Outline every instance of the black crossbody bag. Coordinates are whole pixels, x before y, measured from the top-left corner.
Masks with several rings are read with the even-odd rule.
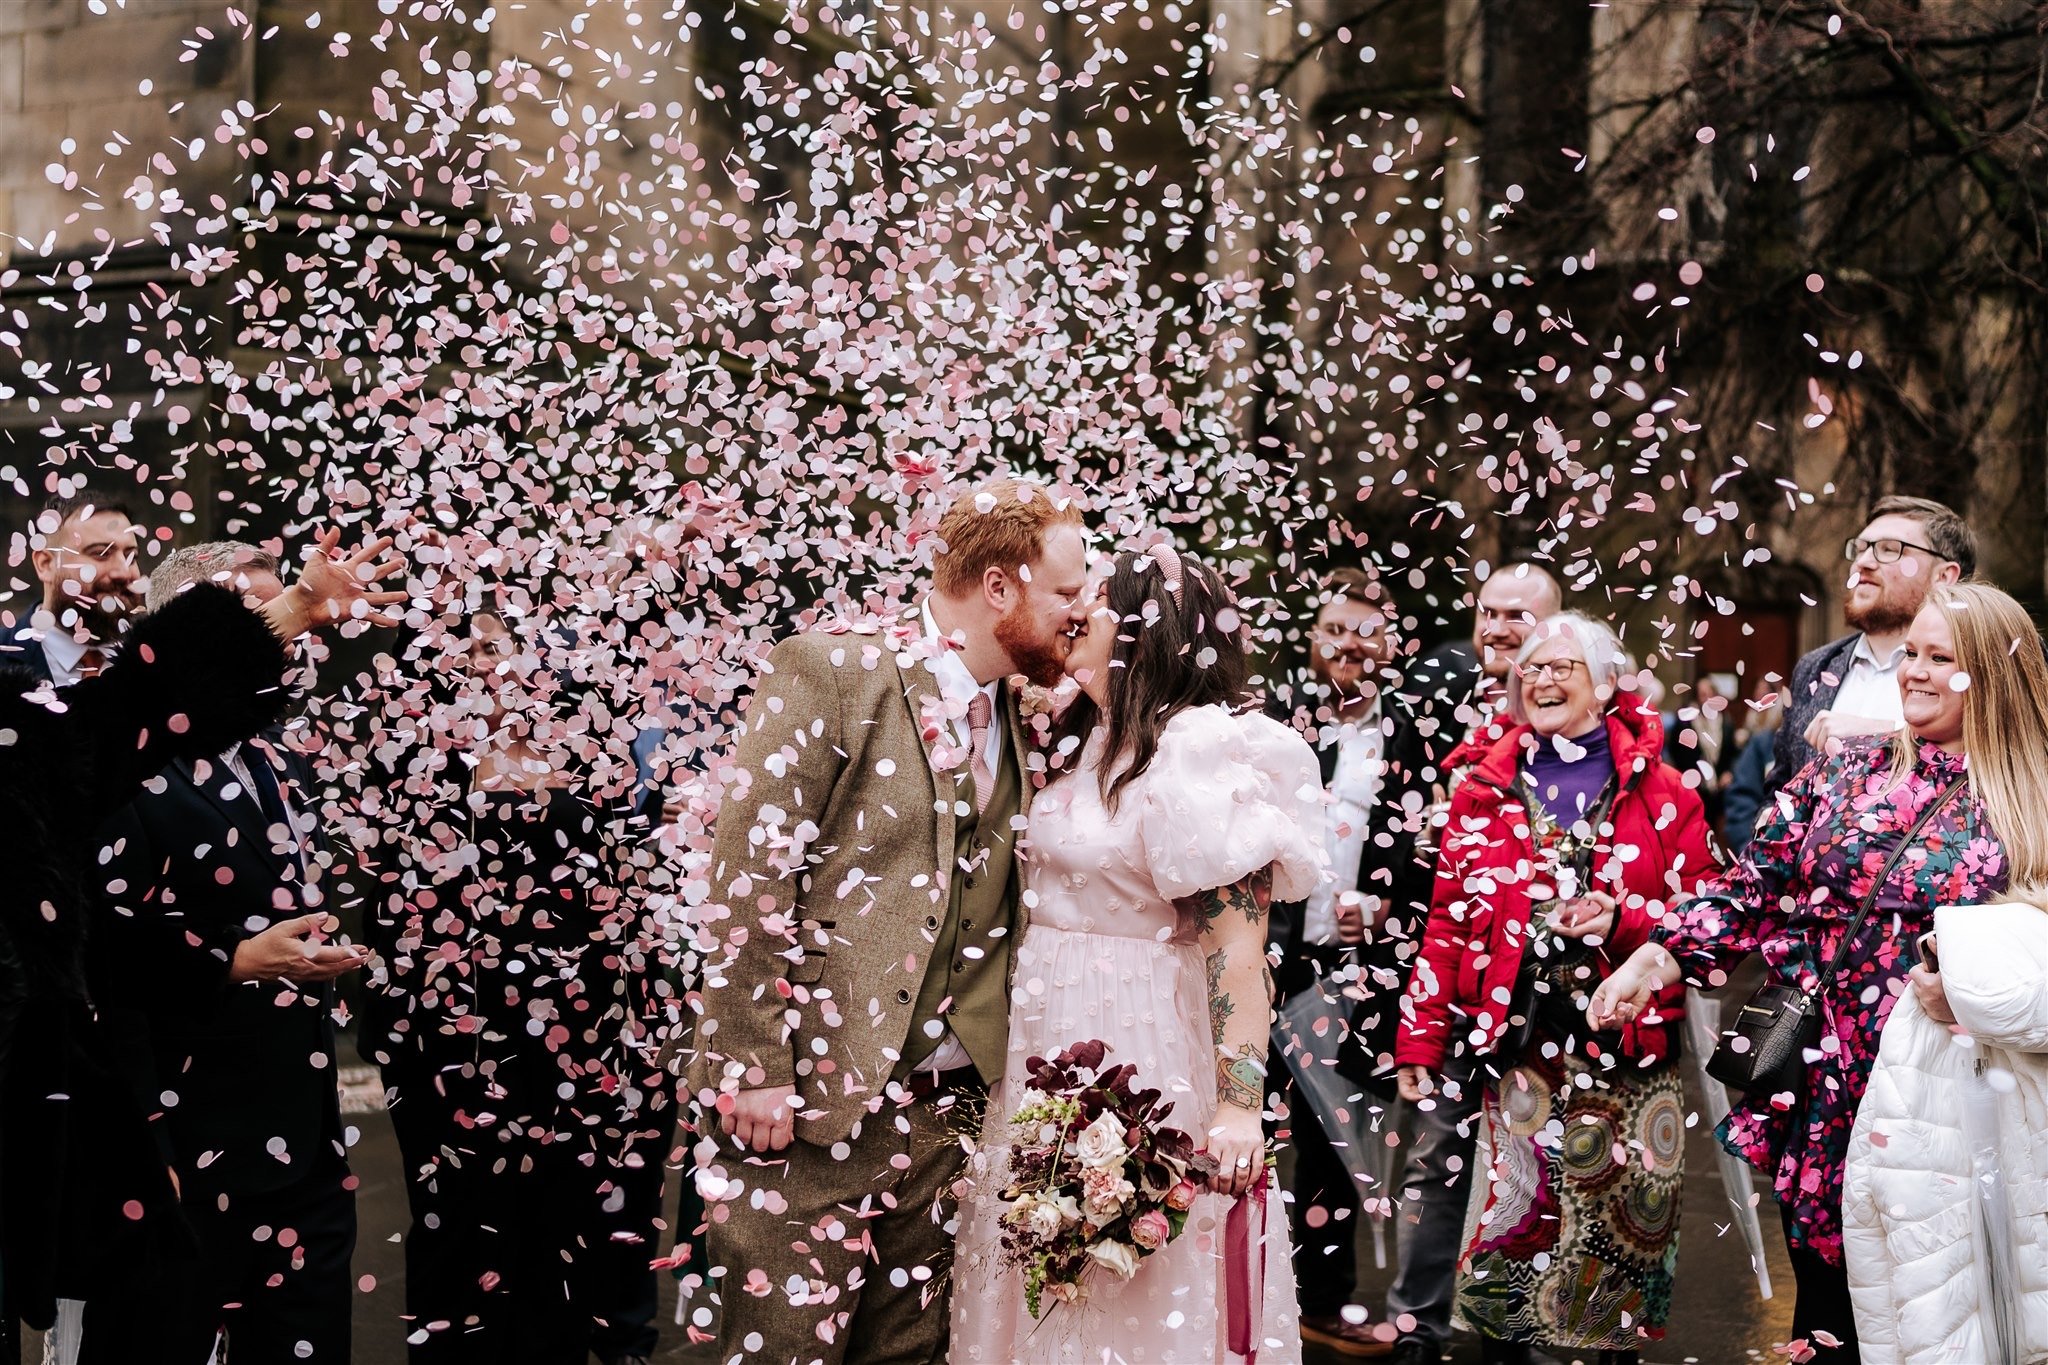
[[[1935,815],[1964,787],[1967,779],[1958,779],[1932,801],[1885,863],[1849,923],[1827,967],[1808,992],[1779,982],[1764,983],[1738,1013],[1732,1025],[1725,1030],[1706,1068],[1708,1075],[1727,1085],[1749,1091],[1796,1091],[1804,1082],[1807,1050],[1818,1044],[1822,998],[1845,961],[1897,864]]]

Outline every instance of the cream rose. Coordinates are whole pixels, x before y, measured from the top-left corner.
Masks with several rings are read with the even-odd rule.
[[[1087,1253],[1092,1260],[1110,1270],[1123,1279],[1129,1279],[1135,1274],[1140,1260],[1138,1252],[1128,1244],[1110,1239],[1104,1239],[1089,1245]]]
[[[1078,1159],[1087,1167],[1101,1169],[1121,1165],[1129,1153],[1124,1140],[1124,1124],[1113,1114],[1105,1111],[1077,1139],[1075,1149]]]
[[[1057,1205],[1047,1201],[1039,1200],[1034,1202],[1023,1220],[1030,1234],[1040,1241],[1049,1242],[1058,1237],[1066,1221]]]

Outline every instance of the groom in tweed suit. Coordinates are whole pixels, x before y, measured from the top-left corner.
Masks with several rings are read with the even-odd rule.
[[[1023,926],[1015,845],[1033,789],[1011,675],[1057,683],[1072,630],[1084,623],[1089,602],[1081,512],[1039,486],[1005,478],[968,491],[940,519],[932,589],[921,609],[898,621],[817,631],[785,640],[771,653],[749,707],[717,826],[706,928],[728,951],[707,969],[692,1086],[718,1140],[718,1158],[700,1164],[710,1198],[709,1258],[723,1301],[717,1359],[769,1362],[935,1362],[945,1356],[953,1185],[983,1100],[1005,1066],[1011,945]]]

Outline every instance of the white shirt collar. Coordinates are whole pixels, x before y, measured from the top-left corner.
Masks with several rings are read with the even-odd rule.
[[[79,641],[45,609],[38,607],[28,621],[36,643],[41,647],[54,686],[68,686],[80,680],[79,668],[88,644]],[[99,645],[106,658],[111,659],[115,651],[115,646]]]
[[[1354,720],[1343,720],[1339,711],[1340,725],[1346,725],[1362,730],[1369,728],[1377,730],[1383,715],[1384,693],[1376,691],[1369,706],[1362,716]]]
[[[80,643],[67,632],[55,627],[43,631],[40,642],[53,680],[57,685],[68,685],[78,680],[78,671],[86,646]]]
[[[1342,740],[1347,734],[1379,733],[1383,712],[1383,694],[1376,694],[1368,710],[1356,718],[1332,718],[1325,728],[1318,731],[1320,745]],[[1333,717],[1337,715],[1333,706],[1332,711]]]
[[[941,647],[930,655],[930,666],[948,700],[966,702],[978,691],[987,693],[995,701],[997,682],[983,684],[977,681],[965,662],[961,651],[951,643],[937,625],[927,598],[921,607],[926,639],[940,642]]]
[[[1880,672],[1890,672],[1896,669],[1903,656],[1905,648],[1903,643],[1895,647],[1887,660],[1881,661],[1877,658],[1867,636],[1859,634],[1852,652],[1852,662],[1861,662]]]

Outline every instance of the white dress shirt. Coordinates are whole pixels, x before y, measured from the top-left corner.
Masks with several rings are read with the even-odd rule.
[[[1341,893],[1357,890],[1370,818],[1383,784],[1385,737],[1380,725],[1381,709],[1378,699],[1362,720],[1341,725],[1335,737],[1339,755],[1328,789],[1332,801],[1325,809],[1325,841],[1331,876],[1320,883],[1305,905],[1304,942],[1328,946],[1338,943],[1336,905]]]
[[[233,776],[240,787],[243,797],[251,802],[261,811],[261,801],[249,766],[251,762],[269,762],[263,758],[246,754],[242,743],[236,743],[221,756],[221,762]],[[303,848],[303,835],[297,823],[297,816],[284,786],[283,780],[281,776],[277,779],[279,801],[285,812],[288,824],[287,837],[293,850],[293,860],[304,872],[304,862],[300,854]]]
[[[991,722],[984,743],[983,757],[991,774],[996,771],[1002,752],[1003,726],[997,722],[1001,713],[997,709],[999,681],[980,684],[968,668],[959,650],[947,645],[933,654],[930,661],[933,674],[945,700],[956,705],[960,713],[951,719],[956,741],[963,750],[970,743],[971,731],[966,709],[976,691],[986,694],[991,704]],[[927,601],[922,610],[927,640],[941,640],[945,634],[937,626]]]
[[[1851,715],[1903,725],[1902,701],[1899,690],[1899,672],[1904,656],[1904,644],[1896,647],[1885,662],[1878,660],[1866,636],[1859,636],[1853,650],[1851,662],[1834,701],[1828,709],[1833,713]]]
[[[62,688],[75,684],[82,678],[81,667],[87,646],[79,642],[65,629],[50,619],[45,613],[38,610],[36,628],[40,633],[40,643],[53,686]],[[110,660],[113,653],[112,648],[102,647],[104,656]]]
[[[931,669],[945,700],[958,706],[960,714],[951,720],[956,740],[964,751],[971,741],[971,728],[965,709],[977,691],[987,695],[991,704],[991,720],[982,753],[989,772],[996,773],[1002,750],[1003,727],[997,707],[999,681],[981,685],[974,677],[958,650],[944,644],[930,659]],[[973,1061],[950,1027],[932,1054],[917,1069],[921,1071],[945,1072],[971,1066]],[[923,621],[927,640],[941,640],[944,634],[938,627],[927,600],[923,607]]]

